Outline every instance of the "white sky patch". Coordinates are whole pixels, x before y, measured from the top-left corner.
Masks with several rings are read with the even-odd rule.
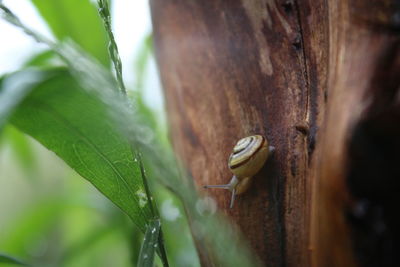
[[[136,58],[138,49],[143,41],[144,37],[151,32],[151,21],[148,1],[144,0],[130,0],[128,1],[114,0],[112,4],[112,12],[111,16],[113,25],[113,32],[118,46],[123,66],[123,74],[127,84],[131,84],[135,81],[134,70],[134,59]]]
[[[17,70],[31,55],[45,49],[46,45],[39,44],[23,32],[2,19],[0,19],[0,34],[1,38],[0,45],[0,75]],[[52,39],[52,35],[49,29],[36,10],[32,5],[30,1],[24,0],[4,0],[1,2],[5,5],[19,17],[23,23],[29,25],[42,34]]]
[[[138,54],[138,50],[144,39],[152,30],[150,11],[148,0],[133,0],[129,1],[113,0],[112,13],[113,30],[120,54],[123,66],[123,77],[129,88],[136,80],[134,66],[134,62]],[[145,81],[145,89],[144,100],[149,107],[161,114],[163,113],[163,107],[164,103],[157,69],[154,57],[152,57],[147,67],[148,72]]]

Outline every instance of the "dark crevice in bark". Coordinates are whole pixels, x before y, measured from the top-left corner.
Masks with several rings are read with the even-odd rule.
[[[371,102],[362,120],[355,128],[349,143],[349,161],[347,182],[352,199],[347,212],[347,218],[349,222],[355,254],[361,266],[397,266],[398,251],[400,251],[400,237],[398,209],[399,202],[398,197],[398,189],[400,185],[400,137],[400,42],[396,41],[389,45],[381,59],[371,80],[371,85],[366,96]]]
[[[302,56],[303,74],[304,78],[307,97],[306,111],[306,115],[304,120],[308,122],[307,140],[308,148],[308,159],[311,160],[313,152],[315,148],[316,135],[317,131],[316,120],[316,116],[315,103],[311,103],[311,101],[317,101],[311,95],[312,93],[310,81],[310,75],[308,72],[308,67],[307,54],[305,44],[304,32],[301,18],[300,7],[297,1],[293,1],[293,3],[297,18],[297,22],[299,26],[299,37],[301,41]]]

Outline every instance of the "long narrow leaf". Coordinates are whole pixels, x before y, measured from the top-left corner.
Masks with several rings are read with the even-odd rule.
[[[23,24],[15,14],[5,6],[0,4],[2,17],[14,25],[24,30],[25,33],[33,37],[38,41],[46,44],[66,62],[70,71],[79,83],[85,89],[87,93],[93,93],[91,98],[102,102],[104,108],[108,109],[110,112],[111,121],[115,121],[114,130],[120,129],[126,134],[131,146],[140,147],[151,137],[152,139],[150,127],[149,129],[140,117],[138,123],[136,123],[138,118],[133,116],[133,108],[127,103],[127,99],[122,99],[115,94],[116,83],[111,74],[99,65],[74,45],[70,43],[62,44],[56,44],[46,38]],[[139,200],[139,206],[145,205],[151,197],[147,195],[148,190],[143,191],[135,191]],[[168,267],[168,264],[161,236],[159,240],[160,254],[164,265]],[[121,208],[122,210],[127,211],[115,199],[89,179],[101,192],[102,192]],[[148,212],[142,215],[141,219],[145,222],[150,218]],[[143,225],[135,221],[142,231],[144,231]],[[70,165],[74,168],[68,160],[60,156]],[[34,134],[29,134],[40,141]],[[131,213],[127,212],[135,222]],[[121,204],[127,204],[129,209],[129,203],[124,202]],[[133,129],[137,124],[140,126]],[[46,141],[47,136],[42,139]],[[78,171],[81,175],[85,177],[82,173]]]
[[[23,266],[29,266],[29,265],[11,256],[4,254],[0,253],[0,263],[11,264]]]
[[[138,153],[137,156],[138,160],[144,187],[147,195],[149,199],[149,205],[154,219],[159,221],[159,217],[160,218],[156,204],[153,200],[150,190],[146,173],[143,165],[142,158],[140,153]],[[160,229],[158,230],[160,233],[158,236],[158,245],[154,246],[156,247],[158,246],[157,250],[156,250],[158,254],[159,254],[164,266],[168,267],[169,265],[164,243],[163,236],[161,231],[161,226],[159,226]]]
[[[67,71],[63,70],[52,71],[51,77],[33,86],[32,91],[24,100],[11,118],[11,122],[22,131],[32,136],[46,147],[53,151],[82,176],[88,180],[120,208],[128,214],[141,230],[145,231],[147,221],[153,217],[149,208],[149,204],[141,178],[139,164],[132,154],[130,145],[122,135],[118,132],[118,128],[110,118],[105,106],[98,98],[84,90],[77,84]]]
[[[154,259],[155,253],[157,250],[160,228],[161,225],[159,220],[152,220],[149,224],[145,233],[144,241],[142,244],[141,250],[140,251],[139,258],[137,266],[140,267],[149,267],[153,266]]]
[[[41,76],[43,73],[27,70],[29,71],[22,71],[5,80],[4,79],[0,80],[0,84],[3,89],[4,90],[0,90],[0,130],[1,130],[8,118],[14,110],[29,92],[31,89],[33,84],[41,80],[43,77]]]
[[[120,90],[126,95],[126,90],[122,75],[122,64],[117,45],[112,31],[111,22],[110,8],[109,7],[108,0],[97,0],[99,8],[98,10],[101,18],[102,18],[104,26],[109,38],[109,43],[108,47],[109,55],[114,65],[115,73],[118,83]]]

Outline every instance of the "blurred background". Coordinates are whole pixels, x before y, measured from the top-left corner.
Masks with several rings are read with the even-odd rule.
[[[135,266],[143,236],[124,214],[90,184],[79,176],[51,152],[32,139],[26,136],[8,124],[0,134],[0,253],[6,253],[40,266]],[[130,94],[138,96],[146,107],[156,115],[159,138],[166,141],[166,126],[163,101],[159,80],[151,45],[151,22],[148,1],[142,0],[127,1],[115,0],[111,2],[113,28],[123,64],[123,74]],[[186,220],[178,200],[163,188],[156,188],[157,203],[161,213],[168,254],[171,266],[199,266],[198,258],[189,233]],[[91,28],[90,16],[84,19],[76,12],[63,5],[57,6],[56,18],[49,27],[35,6],[45,5],[45,1],[31,0],[6,0],[1,1],[18,15],[23,22],[51,39],[63,34],[65,38],[77,38],[74,32],[78,28],[82,38],[96,35],[96,27]],[[0,75],[15,71],[25,65],[43,66],[62,64],[56,58],[49,56],[44,45],[39,44],[22,32],[0,19]],[[96,58],[107,58],[107,49],[99,49]],[[85,42],[88,46],[96,47],[97,40],[93,38],[93,44]],[[95,12],[95,0],[91,2]]]

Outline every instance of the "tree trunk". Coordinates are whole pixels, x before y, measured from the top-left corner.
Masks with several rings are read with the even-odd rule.
[[[356,170],[372,163],[370,158],[359,158],[360,149],[369,155],[377,139],[362,140],[368,144],[353,142],[359,135],[364,136],[363,127],[384,129],[373,136],[392,136],[393,149],[400,144],[394,137],[399,132],[400,126],[387,126],[399,118],[399,68],[400,60],[398,40],[400,18],[397,1],[359,0],[281,0],[151,0],[156,54],[165,93],[174,149],[191,172],[200,191],[213,197],[219,206],[241,229],[258,255],[266,266],[350,266],[362,262],[364,233],[357,230],[360,205],[364,205],[365,195],[359,189],[363,173]],[[256,177],[249,191],[238,198],[233,209],[229,209],[230,193],[216,190],[203,191],[202,184],[226,184],[231,176],[227,164],[229,154],[238,139],[253,134],[263,134],[277,150]],[[388,179],[400,176],[394,166],[386,174]],[[393,153],[391,163],[399,159],[398,153]],[[378,176],[370,177],[374,188]],[[382,123],[381,115],[391,120]],[[204,266],[207,255],[202,255]]]

